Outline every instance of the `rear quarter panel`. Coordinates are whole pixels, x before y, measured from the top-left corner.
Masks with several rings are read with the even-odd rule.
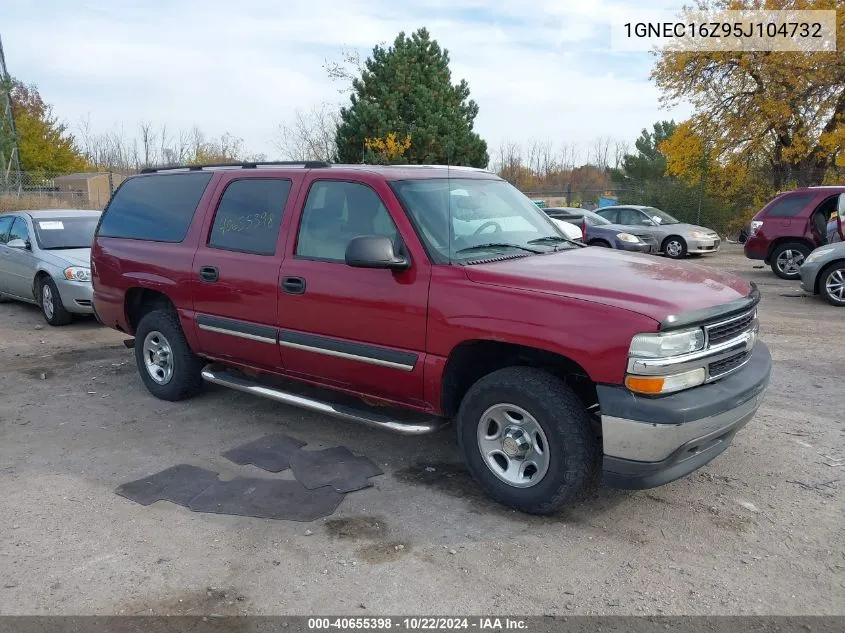
[[[135,334],[126,314],[126,295],[132,288],[143,288],[164,293],[175,306],[188,342],[193,346],[197,343],[194,325],[190,278],[194,256],[202,231],[203,222],[213,199],[219,174],[215,174],[210,181],[198,205],[184,240],[177,243],[96,236],[92,248],[92,278],[94,307],[103,324],[129,334]]]

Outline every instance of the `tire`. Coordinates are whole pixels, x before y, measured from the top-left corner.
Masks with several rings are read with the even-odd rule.
[[[608,248],[612,248],[610,244],[607,242],[603,240],[594,240],[588,245],[592,246]]]
[[[545,371],[528,367],[509,367],[494,372],[482,378],[471,387],[462,400],[456,419],[458,441],[472,475],[489,496],[499,503],[532,514],[551,514],[562,507],[582,500],[600,484],[602,451],[585,408],[573,391],[562,381]],[[529,430],[520,439],[524,442],[528,437],[530,448],[522,459],[507,456],[505,450],[513,451],[517,443],[506,445],[504,439],[487,439],[495,434],[513,437],[523,429]],[[530,476],[512,484],[504,480],[502,460],[524,468]],[[495,450],[502,446],[495,458],[485,456],[484,452]],[[501,424],[492,421],[495,416],[508,422]],[[503,433],[505,424],[514,431]],[[545,453],[537,452],[537,447],[545,447]],[[488,459],[495,461],[495,466],[488,465]]]
[[[800,278],[800,266],[811,251],[805,244],[795,242],[782,244],[776,247],[772,253],[770,259],[770,265],[773,272],[782,279],[789,280],[796,280]]]
[[[823,271],[819,279],[819,292],[826,301],[832,305],[839,307],[845,307],[845,262],[837,262],[832,265]]]
[[[143,316],[136,330],[134,349],[137,367],[143,382],[152,395],[162,400],[177,401],[189,398],[195,395],[201,390],[203,382],[201,372],[205,362],[191,351],[183,332],[178,317],[171,309],[154,309]]]
[[[42,314],[46,322],[52,326],[61,326],[69,324],[73,319],[73,315],[64,308],[58,288],[52,278],[46,276],[41,278],[38,285],[38,299]]]
[[[683,259],[687,254],[687,245],[684,239],[678,236],[669,236],[662,243],[661,249],[666,256],[671,259]]]

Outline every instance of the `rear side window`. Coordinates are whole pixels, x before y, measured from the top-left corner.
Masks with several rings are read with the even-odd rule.
[[[612,223],[617,223],[618,217],[618,210],[613,209],[613,210],[607,209],[609,210],[597,210],[596,213],[602,217],[603,217]]]
[[[218,207],[208,245],[216,248],[262,255],[271,255],[275,253],[282,216],[291,187],[291,182],[287,180],[255,179],[233,181],[225,190]]]
[[[181,242],[185,237],[199,202],[211,178],[213,173],[196,173],[138,177],[126,181],[115,194],[105,211],[98,235],[103,236],[165,242]]]
[[[768,217],[792,217],[798,215],[801,211],[811,200],[815,198],[816,194],[812,193],[801,193],[784,197],[773,204],[765,214]]]
[[[13,221],[16,216],[0,216],[0,244],[5,244],[8,240],[8,233]]]

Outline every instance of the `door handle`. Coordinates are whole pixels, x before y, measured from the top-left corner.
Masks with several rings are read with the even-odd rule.
[[[300,277],[285,277],[282,282],[283,291],[289,294],[302,294],[305,292],[306,284],[304,279]]]
[[[208,282],[212,283],[218,281],[218,270],[216,267],[208,266],[202,266],[199,271],[199,275],[202,280]]]

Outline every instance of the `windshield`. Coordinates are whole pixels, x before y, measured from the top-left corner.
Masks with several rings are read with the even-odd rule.
[[[670,224],[677,224],[680,222],[670,215],[654,207],[645,207],[641,210],[649,215],[656,222],[661,225]]]
[[[583,211],[585,219],[588,225],[595,226],[601,226],[611,224],[611,222],[605,218],[597,214],[590,211]]]
[[[48,218],[40,217],[33,220],[38,243],[41,249],[46,250],[91,248],[93,242],[94,234],[98,221],[98,217],[66,217]]]
[[[441,263],[486,258],[494,254],[521,255],[549,252],[562,248],[575,248],[574,243],[566,239],[549,218],[532,201],[510,184],[500,180],[445,178],[394,181],[391,185],[416,226],[431,255]],[[448,223],[451,215],[451,231]]]

